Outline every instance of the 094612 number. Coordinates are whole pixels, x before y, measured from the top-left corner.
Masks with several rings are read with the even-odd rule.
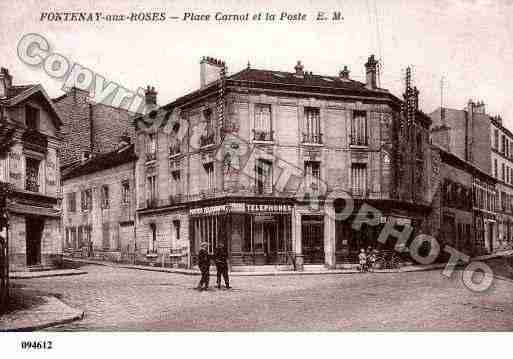
[[[33,349],[38,350],[48,350],[53,348],[53,345],[52,341],[21,341],[21,348],[27,350]]]

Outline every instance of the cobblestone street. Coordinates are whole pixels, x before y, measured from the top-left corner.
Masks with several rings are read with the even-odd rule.
[[[488,292],[481,294],[468,291],[460,280],[462,272],[456,272],[451,280],[442,276],[440,271],[386,274],[318,275],[250,277],[233,277],[233,291],[212,289],[207,292],[199,292],[193,289],[200,277],[184,275],[89,265],[81,268],[89,273],[77,276],[15,280],[16,285],[56,295],[68,305],[85,311],[85,319],[51,330],[210,330],[429,330],[513,330],[513,280],[496,280]]]

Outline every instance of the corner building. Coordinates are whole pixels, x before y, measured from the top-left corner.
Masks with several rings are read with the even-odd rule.
[[[376,240],[385,223],[391,222],[399,232],[408,223],[427,234],[431,226],[425,223],[431,195],[430,179],[426,174],[429,169],[429,118],[418,110],[418,90],[407,87],[404,101],[377,86],[377,62],[372,55],[365,65],[366,83],[351,80],[347,66],[336,76],[319,75],[306,71],[300,62],[289,72],[254,69],[250,67],[227,77],[225,62],[204,57],[200,64],[201,88],[136,119],[137,133],[136,151],[137,213],[136,237],[139,261],[191,267],[195,265],[200,242],[207,241],[212,252],[217,242],[224,242],[229,250],[232,269],[263,265],[302,269],[304,265],[322,265],[331,268],[354,262],[360,247],[377,246]],[[345,220],[336,220],[335,216],[345,205],[347,194],[354,198],[354,212]],[[358,210],[364,202],[382,212],[372,225],[365,224],[368,216]],[[354,230],[352,224],[356,221],[363,223],[360,230]]]

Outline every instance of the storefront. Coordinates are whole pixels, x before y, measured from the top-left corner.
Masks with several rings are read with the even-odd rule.
[[[292,224],[291,215],[293,206],[289,204],[270,204],[239,202],[231,202],[223,204],[196,208],[191,208],[189,212],[190,220],[190,228],[191,252],[193,256],[193,263],[197,262],[195,256],[201,242],[208,242],[208,252],[212,253],[218,243],[223,243],[229,251],[232,265],[252,265],[285,264],[290,260],[292,249]]]

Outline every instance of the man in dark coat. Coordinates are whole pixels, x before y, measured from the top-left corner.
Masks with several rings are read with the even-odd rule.
[[[198,264],[201,274],[201,278],[197,288],[199,290],[208,290],[209,282],[209,278],[210,260],[211,258],[207,250],[208,246],[207,242],[202,242],[200,246],[200,250],[198,254]]]
[[[216,248],[214,255],[215,262],[217,271],[217,286],[219,290],[221,287],[221,276],[223,276],[226,288],[228,289],[231,288],[229,284],[228,268],[228,264],[227,262],[228,258],[228,254],[227,250],[223,244],[224,243],[219,243]]]

